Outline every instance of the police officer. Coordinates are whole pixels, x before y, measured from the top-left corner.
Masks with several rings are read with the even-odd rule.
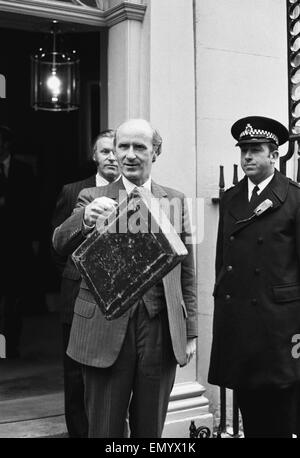
[[[232,127],[231,131],[241,151],[241,166],[246,176],[234,187],[226,191],[221,203],[216,258],[216,281],[214,291],[215,300],[212,349],[208,381],[213,384],[230,388],[235,390],[243,421],[245,437],[291,437],[294,426],[295,409],[300,378],[300,358],[293,357],[293,336],[300,333],[300,186],[274,169],[279,147],[288,140],[288,131],[282,124],[272,119],[258,116],[252,116],[238,120]]]

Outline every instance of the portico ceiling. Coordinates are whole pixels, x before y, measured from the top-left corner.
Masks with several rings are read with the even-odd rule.
[[[48,28],[49,20],[56,20],[66,23],[72,23],[71,31],[87,31],[95,27],[98,29],[112,26],[124,20],[129,19],[143,21],[146,8],[143,0],[128,1],[118,0],[0,0],[0,27],[4,27],[44,31]]]

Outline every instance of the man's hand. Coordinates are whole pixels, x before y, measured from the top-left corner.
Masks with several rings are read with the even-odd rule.
[[[194,355],[195,355],[196,351],[196,343],[197,339],[195,338],[191,338],[187,340],[186,351],[187,361],[187,365],[191,360]]]
[[[106,219],[116,207],[118,205],[116,201],[107,197],[98,197],[85,207],[84,218],[84,223],[88,226],[93,227],[98,219],[100,217],[103,222]]]

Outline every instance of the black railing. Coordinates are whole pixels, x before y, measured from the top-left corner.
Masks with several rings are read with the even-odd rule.
[[[288,150],[285,156],[280,158],[280,171],[286,175],[286,167],[287,163],[295,154],[300,155],[299,143],[300,139],[300,0],[286,0],[287,22],[287,48],[288,82],[288,96],[289,132],[290,136]],[[298,163],[296,179],[299,183],[300,180],[300,162],[298,157]]]
[[[239,437],[240,433],[239,428],[239,410],[235,394],[233,391],[232,396],[232,434],[229,434],[227,430],[227,403],[226,388],[221,386],[220,391],[220,420],[218,428],[215,437],[220,438],[225,435],[229,435],[232,437]],[[220,164],[219,169],[219,197],[212,198],[212,203],[219,203],[225,191],[224,166]],[[233,177],[232,184],[235,185],[238,183],[238,165],[234,163],[233,168]]]
[[[212,200],[213,203],[219,203],[225,191],[225,187],[224,170],[224,166],[220,164],[219,169],[219,186],[218,197],[213,197]],[[238,183],[238,165],[234,163],[233,168],[233,177],[232,184],[235,185]]]
[[[229,435],[234,438],[238,438],[240,436],[239,419],[239,410],[237,401],[236,396],[234,390],[232,393],[232,433],[229,433],[227,429],[227,394],[226,396],[227,391],[225,387],[220,387],[220,421],[216,435],[217,438],[221,438],[225,435]]]

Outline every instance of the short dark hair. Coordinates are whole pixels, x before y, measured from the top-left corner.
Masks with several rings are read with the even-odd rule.
[[[100,132],[94,140],[93,140],[91,148],[91,156],[93,159],[93,156],[96,151],[97,147],[97,143],[100,139],[105,138],[110,138],[115,139],[115,131],[111,129],[107,129]]]
[[[270,153],[272,153],[276,151],[278,151],[278,147],[275,143],[271,142],[269,142],[268,145],[269,145],[269,149]]]

